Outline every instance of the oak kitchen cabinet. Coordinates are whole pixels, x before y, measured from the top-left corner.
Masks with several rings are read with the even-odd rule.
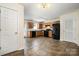
[[[40,31],[36,30],[34,31],[28,31],[27,33],[28,37],[27,35],[28,38],[37,37],[41,37],[39,36],[44,37],[48,37],[52,38],[52,31],[48,31],[42,30],[44,31],[38,30]],[[46,33],[46,34],[45,35],[45,33]],[[33,37],[33,35],[34,35],[34,36]]]
[[[36,31],[36,37],[42,36],[43,38],[44,34],[44,31]]]
[[[38,29],[42,29],[43,27],[43,22],[39,22],[38,25],[39,23]]]
[[[30,38],[32,38],[32,31],[28,31],[27,33],[27,37]]]
[[[28,29],[32,29],[33,27],[33,22],[31,21],[27,21],[28,25]]]
[[[52,38],[52,31],[49,31],[48,34],[49,37]]]

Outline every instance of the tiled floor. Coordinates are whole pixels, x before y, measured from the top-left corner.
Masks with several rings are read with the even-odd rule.
[[[78,46],[75,44],[70,42],[62,41],[62,42],[54,39],[52,38],[39,37],[37,38],[27,38],[26,41],[26,47],[24,53],[25,51],[25,55],[32,56],[70,56],[71,54],[71,56],[75,55],[78,56],[79,54],[79,46]]]
[[[23,50],[19,51],[17,51],[13,53],[6,54],[6,56],[24,56],[22,55],[29,56],[79,56],[79,46],[78,46],[75,44],[70,42],[62,41],[62,42],[51,38],[39,37],[37,38],[25,38],[26,42],[25,48],[23,52]]]

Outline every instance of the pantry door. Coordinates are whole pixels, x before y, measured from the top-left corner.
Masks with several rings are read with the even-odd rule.
[[[1,11],[1,52],[2,56],[4,54],[6,54],[17,50],[18,46],[18,21],[17,12],[14,10],[9,9],[7,8],[3,8],[2,6]]]

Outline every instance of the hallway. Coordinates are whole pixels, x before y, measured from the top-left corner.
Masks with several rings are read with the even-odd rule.
[[[64,56],[68,56],[71,55],[69,56],[75,55],[79,55],[79,46],[78,46],[75,44],[70,42],[62,41],[63,42],[55,40],[51,38],[39,37],[37,38],[30,38],[26,39],[26,44],[27,42],[26,47],[26,48],[24,52],[25,52],[25,55],[32,56],[61,56],[59,55]]]

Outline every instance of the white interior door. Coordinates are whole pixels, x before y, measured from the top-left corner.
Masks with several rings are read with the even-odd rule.
[[[18,30],[18,23],[17,19],[18,21],[17,16],[17,12],[13,10],[5,8],[1,8],[1,53],[4,54],[12,52],[17,50],[18,46],[18,34],[17,36],[18,32],[17,34]]]
[[[5,53],[2,53],[6,51],[3,50],[4,42],[7,42],[5,41],[6,37],[6,9],[2,8],[0,8],[1,10],[1,15],[0,13],[1,17],[1,55]]]
[[[0,56],[1,54],[1,13],[0,14]],[[0,10],[1,11],[1,8]]]
[[[73,33],[74,35],[73,24],[73,18],[69,18],[65,20],[65,33],[64,33],[66,41],[74,42],[73,41],[74,37]]]
[[[62,16],[61,20],[62,18],[62,25],[61,23],[62,27],[61,32],[64,32],[62,34],[63,37],[61,38],[65,41],[68,41],[73,42],[74,38],[74,18],[73,14],[69,14]],[[62,31],[62,30],[63,30],[64,31]]]
[[[70,15],[69,15],[65,18],[64,22],[65,20],[64,26],[65,24],[65,39],[68,41],[72,42],[73,40],[73,17]]]

